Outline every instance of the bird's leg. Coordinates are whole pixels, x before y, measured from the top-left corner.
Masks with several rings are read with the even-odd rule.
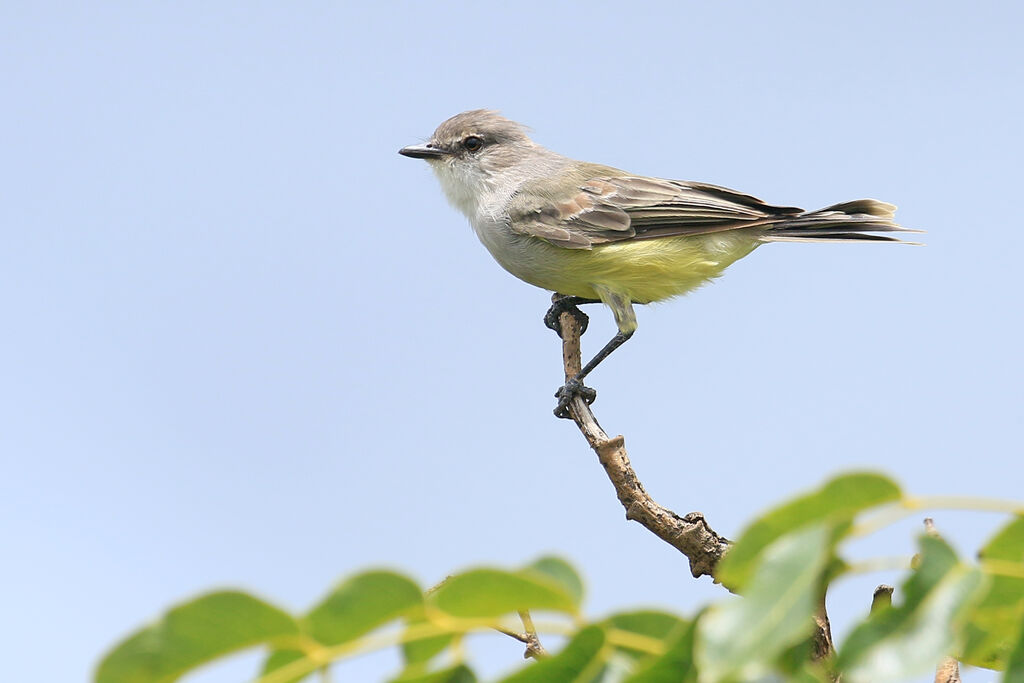
[[[589,322],[589,317],[576,307],[581,304],[600,303],[600,300],[568,295],[556,297],[544,317],[545,326],[554,331],[561,337],[561,328],[559,320],[561,313],[566,312],[571,314],[581,326],[580,335],[584,334],[587,329]]]
[[[615,350],[620,346],[631,338],[634,332],[631,331],[627,332],[618,332],[582,369],[572,380],[581,381]]]
[[[560,418],[571,418],[568,411],[569,404],[574,396],[581,396],[589,406],[596,398],[596,391],[583,385],[584,378],[615,350],[629,339],[636,330],[637,322],[632,303],[626,295],[602,285],[593,285],[604,303],[610,307],[615,318],[619,331],[575,376],[568,379],[555,395],[559,399],[553,414]]]
[[[553,414],[560,418],[572,419],[568,412],[568,406],[573,397],[577,395],[581,396],[589,406],[596,398],[596,390],[585,386],[583,382],[584,378],[617,348],[631,338],[633,331],[626,332],[619,332],[585,365],[579,373],[566,381],[564,385],[557,390],[555,396],[559,399]]]

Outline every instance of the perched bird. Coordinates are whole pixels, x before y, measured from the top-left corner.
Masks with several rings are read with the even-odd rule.
[[[632,336],[637,326],[633,303],[645,304],[681,295],[720,275],[726,267],[768,241],[830,242],[877,241],[901,242],[898,238],[870,233],[914,232],[894,223],[894,205],[871,199],[848,201],[815,211],[766,204],[755,197],[715,185],[634,175],[612,167],[570,159],[532,142],[523,126],[489,110],[471,110],[443,121],[426,144],[407,146],[398,151],[403,155],[426,160],[435,172],[449,201],[467,216],[476,234],[500,265],[525,282],[562,295],[545,317],[546,324],[559,333],[558,314],[568,310],[586,323],[576,304],[603,302],[612,310],[619,332],[557,394],[556,416],[568,417],[567,404],[577,393],[591,402],[597,394],[582,381],[608,355]]]

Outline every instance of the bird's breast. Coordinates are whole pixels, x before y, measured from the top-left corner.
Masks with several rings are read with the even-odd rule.
[[[742,230],[710,235],[662,238],[645,240],[627,240],[594,246],[590,249],[569,249],[552,245],[544,240],[513,232],[507,221],[479,215],[472,223],[481,242],[504,269],[525,282],[550,291],[589,298],[600,298],[593,285],[601,285],[628,296],[633,302],[646,303],[685,294],[718,276],[731,264],[751,252],[759,244],[754,233]]]

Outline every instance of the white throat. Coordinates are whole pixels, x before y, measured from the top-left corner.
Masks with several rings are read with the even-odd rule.
[[[495,190],[494,183],[492,179],[477,167],[473,165],[441,161],[432,163],[430,165],[440,181],[443,191],[449,202],[474,223],[479,214],[482,200]]]

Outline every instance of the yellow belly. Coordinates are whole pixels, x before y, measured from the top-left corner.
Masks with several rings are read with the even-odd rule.
[[[751,252],[759,243],[755,232],[735,230],[718,234],[625,241],[596,246],[590,250],[564,249],[530,237],[528,247],[530,268],[526,269],[505,266],[515,275],[536,286],[563,294],[595,299],[601,298],[593,285],[603,286],[622,294],[635,303],[647,303],[666,299],[689,292],[721,274],[729,265]]]

